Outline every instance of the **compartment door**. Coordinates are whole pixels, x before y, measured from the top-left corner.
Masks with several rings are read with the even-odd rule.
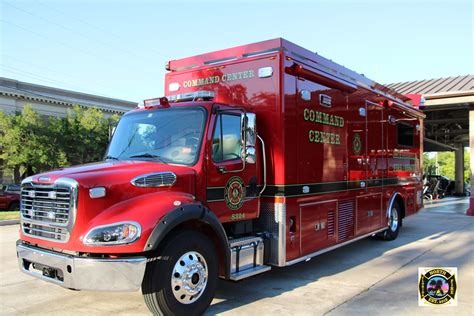
[[[382,218],[381,214],[382,206],[382,193],[378,193],[376,194],[366,195],[357,197],[356,201],[357,205],[356,235],[360,235],[367,234],[380,228]]]
[[[336,243],[336,231],[335,222],[337,206],[337,201],[335,200],[330,201],[311,203],[300,205],[301,231],[301,254],[306,255]]]

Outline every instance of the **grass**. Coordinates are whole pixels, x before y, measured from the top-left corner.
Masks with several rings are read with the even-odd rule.
[[[19,211],[0,211],[0,220],[13,220],[18,219],[20,218],[20,214]]]

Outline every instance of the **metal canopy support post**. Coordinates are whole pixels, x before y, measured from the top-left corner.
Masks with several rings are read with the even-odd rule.
[[[470,167],[471,187],[470,206],[467,211],[467,215],[474,216],[474,199],[473,194],[474,190],[474,155],[473,151],[474,147],[474,108],[471,108],[470,112],[469,113],[469,129],[470,151]]]
[[[462,143],[459,143],[455,152],[455,194],[458,196],[463,196],[464,194],[464,148]]]

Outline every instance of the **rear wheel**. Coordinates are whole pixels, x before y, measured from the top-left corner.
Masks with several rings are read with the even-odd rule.
[[[146,304],[151,312],[156,315],[201,315],[207,308],[213,299],[218,277],[218,264],[213,244],[207,237],[199,233],[191,231],[183,231],[168,238],[160,249],[158,255],[158,259],[148,263],[142,285],[142,290]]]
[[[12,202],[9,207],[8,210],[9,211],[18,211],[20,210],[20,206],[19,202]]]
[[[398,235],[400,228],[402,224],[402,219],[399,205],[395,202],[392,207],[390,212],[388,224],[388,228],[382,233],[382,239],[385,240],[390,241],[396,239]]]

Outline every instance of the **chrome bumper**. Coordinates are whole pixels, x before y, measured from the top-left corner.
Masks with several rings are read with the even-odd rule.
[[[146,257],[136,257],[116,259],[105,259],[83,258],[73,256],[49,251],[34,247],[25,245],[18,241],[16,247],[20,270],[25,273],[43,280],[57,284],[63,287],[78,290],[109,291],[135,291],[140,288],[144,275],[147,259]]]

